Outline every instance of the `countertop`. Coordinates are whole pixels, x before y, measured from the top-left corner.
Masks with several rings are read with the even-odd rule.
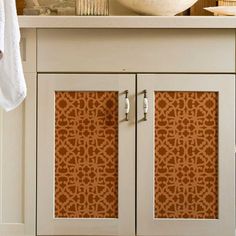
[[[236,29],[236,16],[171,16],[173,17],[165,16],[19,16],[19,23],[21,28],[204,28],[208,29],[213,28],[227,28]]]

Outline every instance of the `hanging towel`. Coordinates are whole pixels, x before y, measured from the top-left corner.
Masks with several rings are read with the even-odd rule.
[[[4,7],[4,3],[3,1],[5,0],[0,0],[0,59],[1,59],[3,55],[4,45],[4,30],[5,20]]]
[[[20,51],[20,32],[19,28],[17,15],[16,10],[16,5],[15,0],[0,0],[0,49],[2,56],[0,60],[0,106],[4,108],[7,111],[13,110],[15,108],[23,101],[26,96],[26,86],[23,71],[21,60]]]

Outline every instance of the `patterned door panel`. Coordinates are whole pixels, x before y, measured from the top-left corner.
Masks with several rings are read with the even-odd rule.
[[[58,92],[55,93],[55,175],[55,218],[118,218],[118,92]]]
[[[218,219],[218,93],[214,92],[155,92],[155,218],[187,218],[214,219]]]

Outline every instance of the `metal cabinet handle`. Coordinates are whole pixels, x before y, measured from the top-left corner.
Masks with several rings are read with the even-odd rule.
[[[130,111],[130,102],[128,96],[129,91],[127,89],[125,92],[125,118],[126,116],[125,120],[128,121],[128,115]]]
[[[149,104],[147,96],[147,90],[144,90],[144,96],[143,103],[144,117],[144,121],[147,121],[147,117],[149,106]]]

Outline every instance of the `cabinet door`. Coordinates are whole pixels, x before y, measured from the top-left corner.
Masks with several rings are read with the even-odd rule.
[[[234,173],[235,169],[234,160],[234,98],[235,92],[234,75],[139,75],[138,80],[138,146],[137,180],[138,184],[137,201],[137,229],[138,235],[193,236],[234,236],[234,187]],[[146,90],[146,95],[149,102],[149,108],[146,121],[143,119],[144,115],[142,110],[143,104],[144,90]]]
[[[38,77],[38,162],[37,221],[37,235],[133,235],[135,230],[135,111],[135,75],[91,75],[45,74]],[[126,91],[130,102],[130,112],[126,122],[125,107],[127,106]]]

